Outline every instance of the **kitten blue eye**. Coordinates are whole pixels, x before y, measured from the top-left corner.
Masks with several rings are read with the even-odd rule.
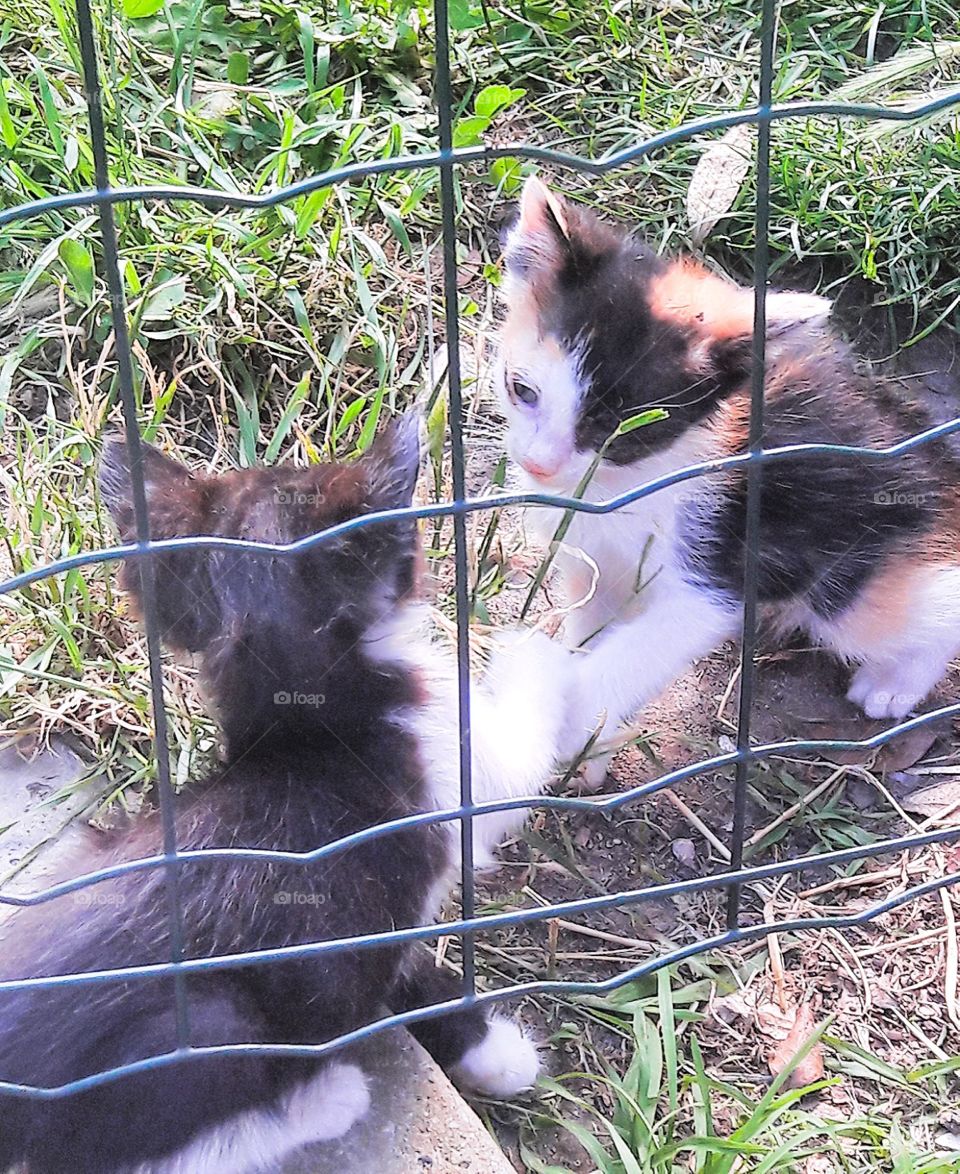
[[[539,398],[538,392],[527,384],[519,380],[510,380],[510,391],[513,398],[529,406],[535,405]]]

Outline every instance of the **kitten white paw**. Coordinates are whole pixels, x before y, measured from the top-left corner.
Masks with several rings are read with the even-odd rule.
[[[500,1098],[508,1098],[532,1086],[538,1077],[540,1065],[537,1049],[514,1022],[498,1016],[492,1016],[488,1021],[488,1031],[483,1040],[468,1050],[454,1068],[452,1074],[457,1083],[484,1095]]]
[[[861,707],[866,716],[873,719],[888,719],[901,720],[922,703],[936,679],[932,683],[920,682],[915,673],[896,667],[863,664],[854,674],[846,698]]]
[[[341,1137],[369,1111],[370,1096],[365,1075],[356,1064],[333,1061],[309,1082],[294,1090],[289,1097],[286,1106],[286,1121],[291,1135],[309,1142],[331,1140]]]
[[[572,653],[560,642],[537,630],[520,630],[512,632],[504,632],[497,635],[486,678],[496,687],[502,687],[518,682],[537,688],[539,693],[555,694],[560,705],[564,702],[574,679],[574,658]]]

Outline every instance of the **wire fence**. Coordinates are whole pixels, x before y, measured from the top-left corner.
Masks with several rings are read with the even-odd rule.
[[[760,505],[764,466],[783,460],[835,454],[883,462],[960,429],[960,418],[879,449],[813,443],[766,450],[762,447],[766,324],[765,293],[769,267],[770,141],[773,121],[825,115],[896,121],[918,120],[960,103],[960,89],[908,109],[874,105],[815,102],[772,105],[775,59],[775,0],[762,2],[759,102],[750,108],[692,121],[597,160],[526,144],[454,149],[448,1],[434,0],[439,148],[436,152],[342,167],[258,197],[197,187],[110,187],[95,33],[89,0],[75,0],[97,189],[31,201],[0,213],[0,227],[57,209],[92,207],[98,212],[104,269],[113,313],[121,404],[130,464],[137,541],[78,554],[32,570],[0,584],[2,594],[92,564],[134,558],[140,569],[149,662],[163,851],[154,856],[99,870],[24,896],[0,895],[0,905],[35,906],[128,873],[164,869],[172,950],[169,963],[0,981],[0,991],[78,987],[126,979],[173,978],[178,1045],[176,1049],[48,1089],[0,1080],[0,1093],[38,1099],[61,1098],[137,1072],[215,1055],[319,1056],[391,1027],[422,1021],[460,1008],[530,995],[609,991],[698,953],[784,931],[859,926],[898,906],[960,881],[960,872],[935,878],[849,916],[815,917],[744,926],[740,906],[743,887],[755,882],[960,838],[960,826],[752,867],[743,867],[748,784],[753,767],[774,755],[878,748],[906,731],[960,713],[960,702],[940,708],[861,740],[795,740],[754,746],[750,736],[755,683]],[[204,536],[151,542],[135,399],[132,357],[113,205],[133,201],[190,201],[216,208],[268,208],[329,186],[380,174],[439,168],[453,498],[449,501],[362,516],[285,546]],[[475,500],[466,496],[463,418],[459,353],[455,168],[508,155],[592,174],[607,173],[702,133],[746,123],[758,126],[754,335],[748,452],[692,465],[600,503],[546,494],[513,494]],[[396,518],[452,518],[455,548],[460,737],[460,802],[457,808],[414,815],[378,825],[304,853],[250,849],[178,851],[169,760],[152,555],[185,547],[292,555],[355,529]],[[721,473],[745,465],[748,491],[741,688],[735,749],[676,770],[632,789],[600,799],[548,796],[473,803],[469,714],[469,585],[466,528],[468,514],[511,506],[550,506],[596,514],[607,514],[684,480]],[[307,866],[354,846],[416,825],[452,821],[462,826],[462,917],[456,921],[357,937],[197,959],[184,959],[179,885],[182,865],[203,858],[297,863]],[[727,767],[735,769],[734,815],[729,844],[730,867],[719,874],[478,918],[474,886],[472,821],[483,813],[528,808],[613,812],[685,780]],[[382,1018],[339,1038],[313,1045],[251,1043],[193,1047],[186,979],[201,971],[245,967],[455,936],[462,942],[463,992],[459,999]],[[476,985],[474,942],[476,933],[717,889],[726,892],[726,931],[663,953],[602,982],[536,981],[480,992]]]

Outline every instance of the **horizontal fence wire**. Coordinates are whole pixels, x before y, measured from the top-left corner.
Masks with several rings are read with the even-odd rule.
[[[960,828],[949,828],[757,866],[743,866],[747,786],[752,768],[774,755],[875,749],[916,728],[960,714],[960,701],[899,723],[867,738],[790,740],[753,746],[749,735],[754,676],[759,518],[765,465],[831,454],[883,462],[960,430],[959,418],[878,449],[828,444],[809,444],[763,449],[765,296],[768,262],[770,126],[783,119],[828,116],[891,121],[915,121],[960,104],[960,89],[910,108],[835,102],[771,103],[775,56],[775,1],[762,0],[759,103],[742,110],[696,119],[596,160],[529,144],[452,148],[452,90],[447,0],[434,0],[439,151],[350,165],[257,196],[188,186],[111,187],[94,28],[88,0],[76,0],[97,189],[45,197],[0,212],[0,227],[68,208],[93,207],[98,213],[105,274],[114,315],[120,397],[133,486],[137,541],[69,556],[19,574],[0,584],[0,595],[78,568],[124,559],[136,562],[141,578],[148,649],[163,846],[161,854],[105,868],[23,895],[0,894],[0,906],[33,907],[132,872],[165,869],[172,950],[168,963],[1,981],[0,990],[51,989],[173,976],[177,1031],[176,1049],[48,1089],[0,1080],[0,1094],[48,1100],[78,1093],[130,1075],[212,1056],[245,1054],[318,1057],[392,1027],[414,1024],[474,1004],[488,1004],[532,994],[602,994],[702,952],[785,932],[864,925],[884,913],[960,881],[959,872],[914,885],[853,915],[806,918],[744,926],[738,917],[742,887],[816,868],[831,867],[960,838]],[[292,543],[278,544],[204,536],[156,541],[150,539],[128,328],[113,207],[118,203],[187,200],[215,209],[264,209],[333,185],[388,173],[430,169],[440,172],[450,432],[453,473],[453,500],[365,515]],[[594,175],[606,174],[694,136],[743,124],[759,126],[753,367],[748,452],[693,464],[599,503],[552,494],[503,494],[471,499],[466,495],[457,305],[455,169],[511,156]],[[151,567],[153,556],[185,547],[291,556],[362,527],[400,518],[446,518],[454,519],[461,786],[459,807],[398,818],[302,853],[248,848],[178,851],[167,746],[160,645]],[[510,507],[547,507],[603,516],[687,479],[715,476],[740,466],[748,472],[748,508],[744,630],[736,749],[671,771],[650,782],[602,798],[531,796],[476,804],[471,796],[469,721],[468,575],[465,525],[468,514]],[[178,889],[182,866],[220,860],[281,861],[309,866],[366,841],[424,824],[460,821],[463,853],[463,916],[455,921],[288,947],[185,960]],[[472,873],[472,820],[490,812],[538,808],[611,813],[690,778],[731,767],[736,771],[729,868],[723,873],[507,913],[476,916]],[[459,936],[463,947],[464,993],[456,1000],[384,1017],[339,1038],[314,1045],[246,1043],[192,1047],[186,980],[191,973],[277,962]],[[710,890],[727,892],[726,932],[688,943],[603,981],[534,981],[478,993],[472,943],[476,933]]]
[[[711,131],[758,123],[763,116],[773,122],[802,117],[838,116],[873,121],[914,122],[955,106],[960,99],[960,92],[950,92],[908,109],[860,103],[800,102],[774,104],[765,115],[758,105],[738,111],[691,120],[630,147],[606,154],[597,159],[526,143],[455,148],[447,152],[427,152],[349,165],[258,195],[184,185],[120,186],[92,191],[66,193],[26,202],[0,213],[0,226],[63,209],[152,200],[194,202],[215,209],[259,210],[279,205],[344,182],[400,172],[410,173],[439,167],[447,159],[458,166],[490,163],[500,158],[517,158],[599,177],[627,166],[659,151]]]

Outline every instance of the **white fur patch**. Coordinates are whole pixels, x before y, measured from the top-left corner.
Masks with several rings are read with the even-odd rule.
[[[577,683],[571,697],[561,750],[564,759],[577,755],[603,714],[607,715],[602,741],[609,742],[617,726],[653,699],[693,662],[740,632],[741,608],[687,583],[678,563],[677,516],[689,504],[709,511],[715,490],[709,481],[698,479],[669,487],[607,515],[575,514],[556,562],[569,609],[564,630],[567,644],[586,649],[575,655]],[[601,502],[705,458],[709,439],[703,429],[691,428],[667,447],[629,466],[600,465],[583,497]],[[530,510],[527,523],[543,543],[550,539],[562,517],[560,510]],[[571,493],[584,474],[579,460],[557,479],[556,491]],[[587,783],[601,782],[607,759],[600,756],[586,766]],[[523,488],[543,488],[520,473]]]
[[[828,298],[808,293],[789,291],[769,291],[766,296],[766,317],[769,325],[790,325],[796,323],[804,323],[825,326],[831,314],[832,302]]]
[[[530,631],[499,636],[485,679],[471,686],[472,791],[476,803],[542,794],[557,761],[567,703],[574,686],[575,666],[570,652],[538,631]],[[385,625],[367,639],[368,651],[385,662],[402,663],[416,673],[428,692],[426,704],[400,712],[398,718],[417,740],[427,782],[425,800],[430,810],[454,809],[460,802],[460,751],[458,691],[456,662],[451,648],[429,639],[426,608],[410,607],[402,618]],[[491,865],[495,848],[526,820],[528,808],[474,817],[474,857],[477,868]],[[460,867],[460,827],[455,821],[442,825],[448,830],[449,868],[426,899],[422,919],[426,924],[436,919],[441,903],[454,883]]]
[[[508,451],[511,458],[538,478],[538,488],[542,489],[555,478],[567,476],[571,463],[578,460],[574,442],[574,434],[579,405],[585,390],[581,350],[566,351],[557,343],[546,339],[540,346],[524,352],[521,360],[506,356],[495,366],[494,383],[502,408],[510,425],[507,440]],[[525,382],[540,394],[536,404],[513,403],[506,391],[506,368],[509,364],[511,376]]]
[[[941,566],[918,570],[911,595],[908,623],[901,627],[877,625],[876,639],[868,646],[864,642],[864,636],[847,613],[827,621],[808,612],[792,614],[791,619],[841,658],[859,665],[853,676],[847,697],[872,718],[900,720],[919,707],[944,675],[951,662],[960,655],[960,567]]]
[[[714,491],[703,478],[669,487],[606,515],[575,514],[566,534],[563,548],[555,563],[562,578],[567,603],[574,606],[566,621],[566,638],[571,645],[577,645],[609,624],[641,611],[645,605],[644,593],[636,594],[639,583],[650,583],[674,562],[678,508],[692,498],[700,499]],[[691,429],[669,446],[629,466],[600,465],[582,497],[593,502],[607,500],[704,458],[707,440],[702,430]],[[545,545],[551,539],[563,516],[560,510],[533,508],[525,514],[525,524],[533,537]],[[580,454],[550,488],[555,492],[572,494],[589,466],[589,454]],[[518,475],[520,488],[530,491],[544,487],[522,473]]]
[[[337,1139],[345,1134],[368,1111],[370,1099],[365,1076],[357,1065],[337,1062],[329,1065],[310,1081],[294,1089],[278,1107],[251,1110],[206,1131],[177,1153],[160,1161],[138,1165],[128,1174],[257,1174],[275,1171],[285,1157],[306,1145]]]
[[[483,1095],[500,1098],[508,1098],[533,1086],[539,1073],[540,1063],[536,1048],[515,1023],[499,1016],[491,1016],[488,1022],[488,1033],[481,1042],[468,1050],[453,1070],[454,1079],[460,1084]]]

